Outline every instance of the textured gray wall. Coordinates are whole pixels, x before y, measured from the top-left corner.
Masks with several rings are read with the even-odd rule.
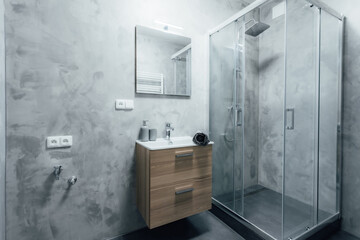
[[[5,240],[5,156],[5,111],[6,113],[5,102],[6,98],[5,97],[5,41],[4,43],[5,38],[4,31],[4,1],[0,0],[0,240]]]
[[[360,169],[360,116],[360,71],[359,67],[360,63],[360,44],[359,40],[360,36],[360,17],[359,12],[360,6],[360,2],[356,0],[346,0],[342,1],[332,0],[328,0],[327,4],[346,16],[345,28],[344,57],[344,68],[343,72],[344,80],[344,93],[343,136],[343,168],[342,201],[342,214],[343,219],[342,228],[346,231],[360,237],[360,193],[359,189],[360,177],[359,173]]]
[[[145,226],[136,208],[135,195],[134,145],[143,119],[149,119],[151,126],[157,128],[160,136],[164,135],[164,125],[167,120],[175,125],[174,136],[191,135],[198,129],[207,129],[208,114],[207,51],[207,31],[243,7],[239,1],[177,0],[172,1],[160,0],[139,0],[127,1],[123,0],[95,1],[79,0],[69,1],[5,0],[7,54],[6,59],[8,101],[7,148],[7,204],[6,230],[9,240],[33,239],[39,240],[100,239],[128,232]],[[159,19],[185,28],[184,34],[193,38],[192,51],[192,95],[190,99],[162,97],[135,96],[134,67],[135,24],[157,27],[153,21]],[[46,136],[63,134],[74,135],[74,145],[71,149],[53,150],[44,149]],[[135,99],[135,110],[128,112],[114,111],[114,102],[117,97]],[[64,170],[59,181],[55,181],[52,175],[53,165],[63,164]],[[71,189],[67,189],[67,178],[72,175],[78,175],[78,182]]]

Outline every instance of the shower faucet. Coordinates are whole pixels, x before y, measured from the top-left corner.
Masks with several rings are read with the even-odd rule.
[[[53,172],[55,176],[55,179],[58,180],[59,180],[60,175],[62,171],[62,166],[60,165],[56,166],[54,166],[54,171]]]

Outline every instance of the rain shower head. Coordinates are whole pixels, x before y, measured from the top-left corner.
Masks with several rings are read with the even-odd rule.
[[[253,20],[254,22],[254,24],[245,31],[246,34],[251,36],[256,37],[262,33],[269,28],[270,28],[270,25],[260,22]]]

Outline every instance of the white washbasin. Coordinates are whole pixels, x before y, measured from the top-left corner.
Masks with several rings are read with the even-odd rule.
[[[159,138],[154,141],[143,142],[139,140],[136,140],[136,144],[137,143],[150,150],[158,150],[174,148],[188,147],[193,146],[198,146],[192,141],[192,137],[188,136],[183,136],[185,137],[173,137],[169,140],[171,141],[161,138]],[[213,144],[213,142],[209,142],[209,144]]]

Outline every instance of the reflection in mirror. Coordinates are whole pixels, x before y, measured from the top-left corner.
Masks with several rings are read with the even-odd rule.
[[[186,37],[163,31],[141,26],[136,26],[136,93],[155,94],[190,96],[191,86],[191,39]]]

